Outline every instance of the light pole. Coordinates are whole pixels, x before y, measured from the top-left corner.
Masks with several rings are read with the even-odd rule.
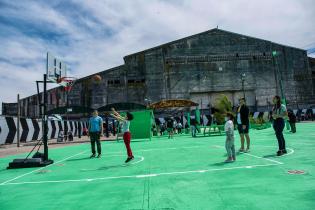
[[[277,51],[273,51],[272,54],[272,55],[274,62],[276,73],[276,79],[278,80],[280,88],[280,91],[282,102],[285,106],[286,105],[286,101],[285,96],[283,89],[283,85],[281,76],[277,60],[276,56],[277,58],[279,54]]]
[[[244,85],[246,74],[245,73],[241,73],[242,89],[243,93],[243,97],[245,100],[245,94]]]

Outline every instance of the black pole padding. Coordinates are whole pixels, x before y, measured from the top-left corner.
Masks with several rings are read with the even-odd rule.
[[[109,130],[108,132],[109,125],[109,121],[107,115],[105,119],[106,125],[106,136],[108,139],[109,135]]]

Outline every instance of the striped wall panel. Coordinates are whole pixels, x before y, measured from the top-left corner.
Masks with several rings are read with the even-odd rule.
[[[65,134],[67,131],[72,131],[73,135],[76,136],[83,133],[83,128],[88,126],[88,123],[84,121],[52,121],[48,120],[48,139],[53,139],[57,138],[60,130],[63,130]],[[20,142],[28,142],[42,139],[42,124],[41,120],[33,119],[21,118],[19,124],[20,122],[20,137],[19,135]],[[0,116],[0,144],[11,144],[17,142],[17,117],[8,117]]]

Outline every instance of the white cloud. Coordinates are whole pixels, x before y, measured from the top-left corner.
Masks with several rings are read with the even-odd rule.
[[[220,1],[212,0],[172,0],[168,1],[164,0],[108,0],[104,1],[92,0],[75,0],[71,1],[54,1],[50,3],[46,1],[2,1],[10,6],[0,7],[0,39],[2,49],[0,53],[0,81],[2,87],[0,91],[0,102],[14,102],[19,91],[24,97],[35,93],[35,80],[41,79],[42,74],[45,70],[45,58],[47,50],[63,59],[72,69],[72,74],[78,77],[84,76],[123,64],[123,56],[197,33],[205,31],[218,26],[223,29],[272,41],[301,48],[310,49],[315,40],[315,24],[312,23],[315,18],[315,8],[312,0],[274,0],[259,1],[237,0],[224,0]]]

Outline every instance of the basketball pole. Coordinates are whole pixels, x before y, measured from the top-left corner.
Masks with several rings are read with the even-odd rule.
[[[39,83],[43,83],[43,96],[44,98],[42,106],[43,106],[43,122],[42,120],[43,130],[42,141],[44,145],[44,154],[42,155],[41,153],[37,152],[30,158],[29,157],[36,147],[39,146],[38,151],[40,147],[40,141],[38,141],[38,142],[28,154],[26,158],[19,158],[15,159],[11,162],[9,162],[7,169],[25,168],[38,167],[43,167],[53,163],[54,161],[48,159],[48,127],[47,106],[47,74],[43,74],[43,81],[36,81],[37,87],[38,91],[39,90],[38,85]],[[18,119],[18,124],[20,123]],[[19,139],[19,135],[17,138]],[[39,92],[38,95],[39,97]]]
[[[20,147],[20,96],[18,93],[17,98],[17,147]]]
[[[44,93],[43,111],[44,118],[43,123],[43,129],[44,127],[43,134],[44,152],[44,160],[47,161],[48,159],[48,129],[47,112],[47,74],[44,74]]]

